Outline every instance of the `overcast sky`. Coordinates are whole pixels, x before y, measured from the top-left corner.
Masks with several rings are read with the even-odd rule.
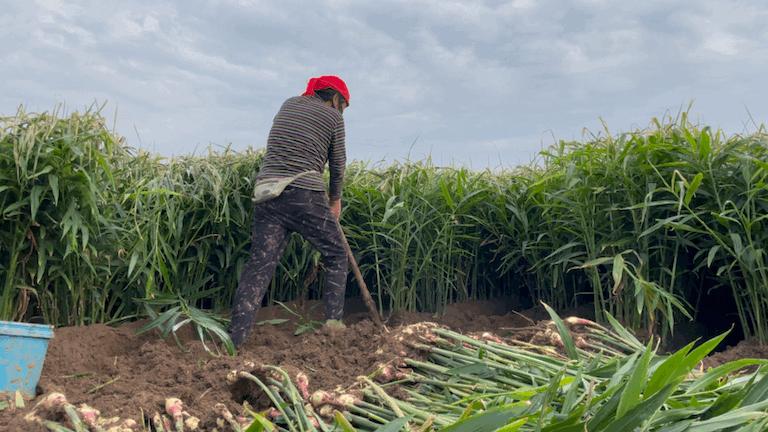
[[[599,132],[602,117],[614,132],[646,126],[652,117],[675,111],[693,101],[695,118],[731,133],[743,132],[753,117],[758,124],[768,119],[768,2],[760,1],[491,0],[479,1],[427,0],[284,0],[148,1],[0,0],[0,115],[13,114],[20,103],[33,111],[48,110],[62,102],[69,110],[80,109],[94,101],[107,102],[106,115],[117,117],[117,130],[131,145],[168,155],[204,152],[209,144],[263,147],[273,116],[285,98],[302,93],[308,77],[336,73],[348,82],[352,106],[345,112],[348,157],[376,162],[431,156],[439,163],[486,167],[530,162],[538,150],[558,139],[581,139],[583,127]]]

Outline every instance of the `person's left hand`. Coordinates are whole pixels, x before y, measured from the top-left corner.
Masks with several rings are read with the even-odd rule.
[[[337,220],[339,220],[341,211],[341,201],[342,200],[339,199],[335,200],[331,200],[329,204],[330,206],[330,210],[333,215],[336,219]]]

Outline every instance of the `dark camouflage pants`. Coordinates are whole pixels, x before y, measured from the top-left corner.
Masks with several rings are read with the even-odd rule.
[[[236,345],[240,345],[247,337],[255,320],[255,316],[274,274],[275,269],[286,247],[289,232],[298,232],[322,254],[326,272],[326,280],[324,296],[326,319],[342,319],[348,266],[347,258],[335,217],[331,214],[326,194],[322,192],[289,187],[279,197],[255,205],[251,235],[251,255],[241,274],[235,297],[229,333]]]

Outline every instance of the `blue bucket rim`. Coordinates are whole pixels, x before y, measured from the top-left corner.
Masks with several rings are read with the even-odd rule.
[[[53,337],[54,331],[53,332],[54,327],[50,325],[26,323],[7,321],[0,321],[0,336],[18,336],[25,337],[49,339]]]

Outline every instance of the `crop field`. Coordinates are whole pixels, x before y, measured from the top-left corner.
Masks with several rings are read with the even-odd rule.
[[[233,357],[224,331],[241,268],[249,254],[252,205],[250,195],[262,152],[225,149],[168,159],[129,148],[97,111],[26,113],[0,119],[0,320],[57,325],[35,400],[0,399],[0,422],[10,430],[99,431],[402,431],[671,431],[768,430],[768,370],[764,347],[768,340],[768,183],[768,133],[760,126],[748,134],[734,135],[690,122],[687,113],[651,120],[647,128],[618,134],[605,129],[578,142],[562,141],[540,154],[536,163],[499,171],[437,166],[429,160],[381,164],[352,162],[346,172],[341,221],[376,305],[387,320],[387,330],[375,328],[357,306],[357,287],[349,278],[346,330],[317,330],[324,269],[320,255],[298,236],[290,239],[250,341]],[[721,357],[711,354],[738,343],[744,354]]]

